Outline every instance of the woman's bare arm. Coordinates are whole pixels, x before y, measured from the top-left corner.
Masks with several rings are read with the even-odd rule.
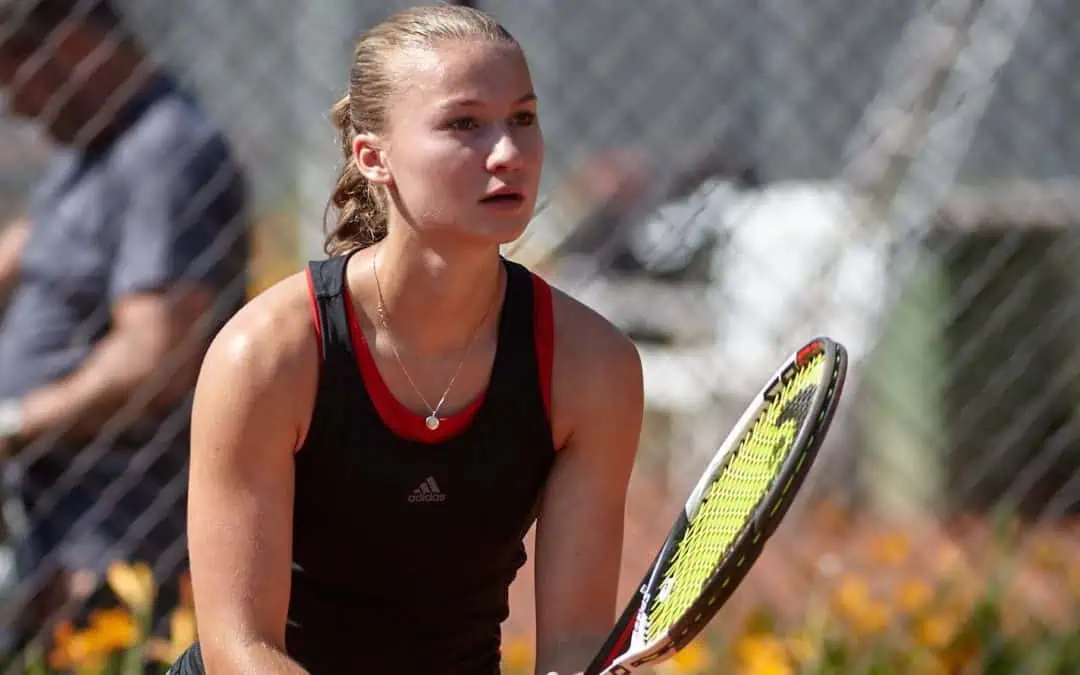
[[[193,414],[188,523],[191,569],[201,650],[209,673],[216,674],[289,674],[306,672],[286,655],[284,638],[290,588],[294,479],[293,456],[310,418],[317,378],[317,349],[303,277],[293,277],[264,293],[246,307],[218,334],[205,359],[196,390]]]
[[[555,292],[556,347],[553,390],[554,430],[561,445],[543,497],[537,528],[535,557],[536,571],[537,673],[568,675],[585,669],[615,623],[618,581],[622,555],[625,500],[639,442],[643,411],[643,386],[640,360],[634,344],[593,311]]]

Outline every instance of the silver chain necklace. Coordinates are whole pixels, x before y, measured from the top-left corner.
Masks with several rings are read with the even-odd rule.
[[[425,419],[425,424],[429,430],[435,431],[440,425],[441,421],[438,414],[446,400],[469,354],[479,335],[480,331],[491,311],[500,289],[497,283],[495,294],[475,329],[465,351],[437,405],[433,407],[416,384],[405,365],[392,338],[390,344],[394,357],[413,390],[421,400],[429,411],[429,415]],[[371,255],[371,266],[376,285],[378,296],[378,304],[377,311],[382,327],[387,333],[391,332],[381,286],[376,268],[376,253]]]

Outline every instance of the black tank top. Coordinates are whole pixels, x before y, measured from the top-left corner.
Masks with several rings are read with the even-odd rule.
[[[468,408],[442,422],[434,432],[392,396],[377,371],[345,286],[346,255],[309,264],[309,280],[320,343],[320,381],[309,432],[296,457],[292,582],[286,639],[289,654],[316,675],[352,672],[410,674],[483,675],[499,674],[501,623],[508,615],[508,587],[525,561],[524,537],[534,520],[539,495],[555,455],[549,417],[553,337],[550,287],[519,264],[503,260],[508,277],[505,302],[499,318],[497,349],[488,387]]]

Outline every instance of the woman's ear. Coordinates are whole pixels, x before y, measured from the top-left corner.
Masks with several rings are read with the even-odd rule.
[[[393,181],[386,162],[385,153],[379,143],[379,139],[373,134],[369,133],[357,134],[353,142],[353,159],[360,173],[370,182],[377,185],[388,185]]]

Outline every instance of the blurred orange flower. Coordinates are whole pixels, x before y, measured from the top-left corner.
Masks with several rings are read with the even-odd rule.
[[[121,609],[96,610],[90,615],[88,625],[84,630],[76,631],[69,622],[64,621],[57,626],[53,636],[54,646],[48,660],[50,667],[59,670],[84,669],[99,669],[108,656],[113,653],[131,648],[138,643],[140,635],[135,621],[129,612]]]

